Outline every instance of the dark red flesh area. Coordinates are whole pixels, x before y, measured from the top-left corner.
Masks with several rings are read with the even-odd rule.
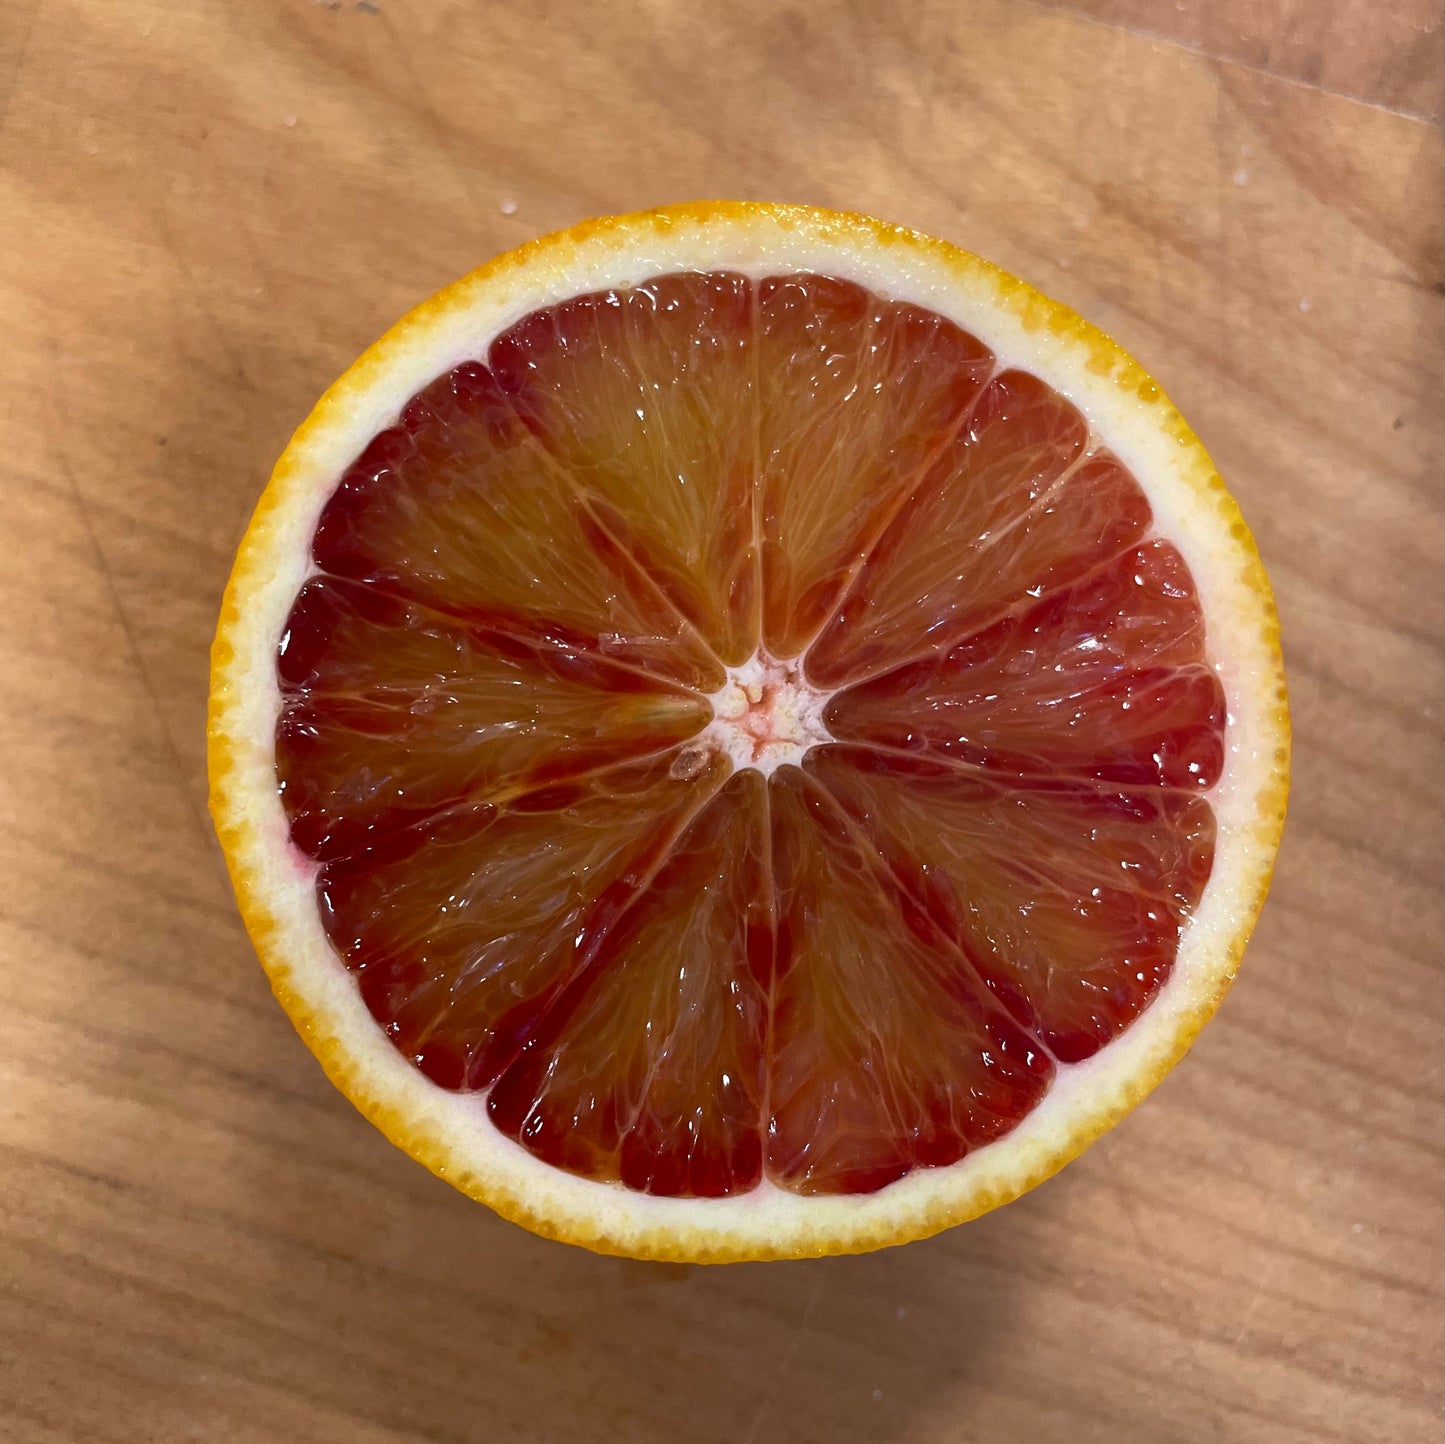
[[[1087,1059],[1123,1031],[1163,987],[1212,867],[1215,823],[1207,795],[1224,768],[1225,705],[1189,569],[1175,547],[1154,535],[1144,492],[1068,401],[941,317],[830,277],[686,273],[537,311],[419,394],[344,474],[315,529],[315,573],[297,595],[278,650],[277,774],[294,844],[313,864],[324,926],[380,1029],[438,1087],[479,1094],[495,1127],[553,1166],[659,1195],[724,1196],[771,1182],[799,1193],[869,1193],[918,1168],[947,1165],[1010,1131],[1039,1103],[1059,1066]],[[801,663],[807,682],[827,693],[828,741],[765,777],[706,744],[712,694],[757,650]]]

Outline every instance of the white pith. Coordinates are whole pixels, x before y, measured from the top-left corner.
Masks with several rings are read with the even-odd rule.
[[[1079,1138],[1138,1102],[1189,1017],[1209,1009],[1235,966],[1230,944],[1278,833],[1258,826],[1259,801],[1276,784],[1286,742],[1269,710],[1277,688],[1277,659],[1261,644],[1260,599],[1248,583],[1250,558],[1208,489],[1207,458],[1172,434],[1110,373],[1083,364],[1078,337],[1030,325],[1006,304],[996,275],[919,246],[890,249],[862,230],[762,212],[712,225],[683,218],[644,232],[601,232],[550,255],[545,251],[405,321],[325,399],[278,469],[272,506],[244,543],[265,556],[238,596],[228,636],[234,653],[216,675],[217,732],[229,749],[230,771],[218,785],[216,811],[236,869],[266,899],[278,933],[270,965],[274,983],[303,1003],[314,1047],[344,1039],[347,1090],[373,1113],[407,1120],[389,1134],[461,1186],[541,1226],[611,1250],[657,1252],[657,1237],[690,1238],[690,1256],[810,1252],[810,1238],[826,1237],[832,1250],[916,1236],[981,1211],[1053,1171]],[[281,704],[275,664],[277,642],[294,597],[309,570],[309,544],[320,512],[345,467],[419,389],[451,367],[484,354],[493,337],[527,313],[583,292],[632,285],[673,270],[725,269],[757,276],[820,271],[937,311],[980,338],[1003,364],[1030,370],[1080,408],[1094,432],[1128,466],[1150,497],[1156,533],[1175,542],[1193,573],[1211,630],[1211,649],[1230,704],[1224,773],[1209,795],[1219,827],[1214,868],[1164,989],[1134,1026],[1085,1063],[1060,1067],[1049,1093],[1012,1133],[945,1169],[918,1171],[870,1196],[801,1197],[765,1183],[749,1194],[710,1201],[656,1197],[566,1174],[543,1163],[490,1126],[480,1097],[440,1091],[397,1052],[373,1022],[322,927],[313,889],[314,869],[293,851],[275,782],[274,731]],[[713,701],[715,718],[701,736],[740,764],[771,771],[822,738],[822,694],[774,693],[761,755],[749,723],[770,659],[756,658],[733,672]]]
[[[833,693],[810,686],[803,676],[799,659],[778,660],[760,648],[743,665],[727,668],[727,683],[708,698],[713,708],[713,720],[692,745],[717,751],[730,758],[735,769],[751,767],[768,776],[781,765],[800,763],[812,746],[831,740],[822,714]]]

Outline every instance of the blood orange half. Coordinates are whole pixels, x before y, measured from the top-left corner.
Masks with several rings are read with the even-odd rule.
[[[856,1251],[922,1236],[1014,1197],[1060,1167],[1137,1102],[1182,1054],[1227,989],[1263,899],[1283,819],[1289,730],[1272,598],[1249,534],[1199,443],[1153,381],[1103,335],[1003,272],[942,243],[864,219],[798,208],[716,203],[594,222],[505,255],[421,306],[362,357],[317,406],[282,457],[240,549],[215,642],[210,728],[213,811],[248,927],[281,1001],[338,1086],[401,1147],[467,1192],[541,1233],[631,1255],[712,1260]]]

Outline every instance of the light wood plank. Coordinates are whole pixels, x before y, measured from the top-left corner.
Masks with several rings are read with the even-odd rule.
[[[1441,593],[1441,136],[1429,125],[1189,50],[1045,7],[995,0],[891,6],[403,3],[32,0],[0,11],[0,490],[3,773],[0,786],[0,1382],[8,1437],[23,1441],[838,1440],[1413,1444],[1438,1437],[1441,1406]],[[203,812],[206,648],[232,551],[272,460],[320,390],[405,308],[497,250],[581,216],[705,194],[794,198],[872,211],[962,241],[1078,306],[1155,369],[1215,453],[1255,530],[1280,595],[1298,744],[1292,814],[1273,895],[1236,990],[1193,1054],[1143,1109],[1056,1181],[1007,1210],[928,1242],[874,1257],[708,1271],[619,1263],[543,1242],[497,1220],[391,1150],[328,1086],[269,996],[235,915]],[[1324,27],[1319,84],[1357,61],[1344,23]],[[1407,45],[1370,62],[1382,76],[1414,65]],[[1415,90],[1371,99],[1428,109]]]
[[[1190,46],[1214,58],[1247,65],[1271,74],[1403,112],[1438,119],[1445,104],[1445,11],[1438,0],[1394,0],[1386,5],[1373,0],[1052,0],[1062,8],[1086,14],[1104,22]]]

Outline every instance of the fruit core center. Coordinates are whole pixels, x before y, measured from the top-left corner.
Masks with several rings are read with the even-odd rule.
[[[766,774],[787,763],[798,763],[813,745],[831,740],[822,713],[833,693],[812,687],[803,677],[799,659],[777,660],[760,649],[745,664],[728,669],[728,682],[709,697],[715,717],[698,742],[726,753],[737,768],[752,767]]]

